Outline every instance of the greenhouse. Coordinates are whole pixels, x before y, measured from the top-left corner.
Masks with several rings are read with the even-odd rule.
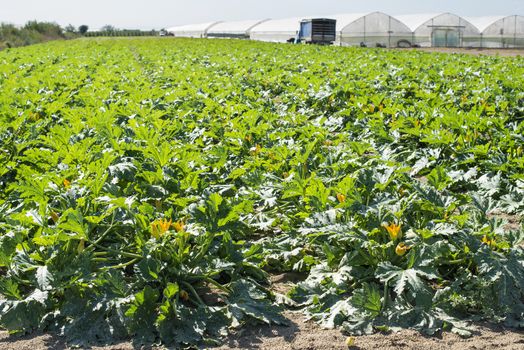
[[[177,37],[203,38],[207,37],[207,32],[214,26],[223,22],[219,21],[215,21],[217,22],[212,22],[196,24],[186,25],[169,28],[168,27],[167,31]]]
[[[480,33],[479,29],[464,18],[450,13],[442,13],[440,14],[420,14],[396,16],[395,18],[405,24],[412,32],[412,45],[424,47],[479,47]]]
[[[268,18],[263,20],[252,20],[242,21],[222,22],[212,26],[207,32],[207,37],[238,38],[250,38],[250,33],[253,28],[258,25],[264,22],[268,21]]]
[[[379,12],[375,12],[367,14],[341,14],[327,17],[337,19],[337,44],[344,46],[355,46],[357,45],[371,47],[396,47],[410,45],[411,37],[411,30],[404,24],[398,20],[386,14]]]
[[[299,31],[301,20],[308,17],[295,17],[286,19],[270,20],[266,21],[256,26],[251,30],[250,37],[253,40],[272,42],[287,42],[295,39]]]
[[[463,17],[449,13],[425,14],[417,14],[393,16],[380,12],[371,13],[339,14],[328,16],[309,16],[280,19],[271,19],[204,23],[170,28],[167,31],[178,37],[208,38],[242,38],[270,42],[292,42],[297,38],[302,20],[323,17],[337,20],[335,45],[346,46],[387,47],[431,47],[524,48],[524,16],[517,16]]]
[[[512,16],[484,17],[478,17],[466,18],[479,29],[480,33],[479,47],[492,48],[524,48],[524,16],[519,16],[516,15]]]

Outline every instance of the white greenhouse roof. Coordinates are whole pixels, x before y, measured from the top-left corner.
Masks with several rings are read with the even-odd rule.
[[[481,17],[465,17],[463,18],[472,24],[481,32],[482,32],[490,26],[494,24],[496,22],[505,18],[507,16],[485,16]]]
[[[406,25],[413,32],[417,30],[420,26],[429,21],[437,17],[446,14],[444,13],[426,13],[424,14],[414,14],[394,16],[392,17],[395,18]]]
[[[213,22],[209,22],[196,24],[192,24],[179,26],[172,27],[167,29],[167,31],[172,33],[183,32],[200,32],[205,33],[212,27],[217,24],[221,23],[221,21],[217,21]]]
[[[312,18],[310,17],[292,17],[294,18],[278,19],[274,20],[274,19],[264,22],[256,26],[252,30],[252,32],[284,32],[295,33],[299,31],[300,27],[300,20],[307,18]]]
[[[397,26],[401,26],[401,30],[405,32],[411,32],[411,29],[407,25],[400,21],[395,17],[379,11],[374,12],[366,13],[359,13],[337,14],[330,16],[326,16],[326,18],[332,18],[337,20],[337,32],[341,32],[355,22],[363,18],[372,18],[376,20],[387,19],[387,23],[385,20],[382,27],[392,29],[389,27],[393,27],[400,28]],[[371,23],[371,28],[373,25]],[[388,20],[391,19],[392,21]]]
[[[336,19],[337,23],[336,22],[336,27],[337,33],[341,31],[346,27],[356,21],[372,13],[347,13],[345,14],[337,14],[329,16],[323,16],[326,18],[332,19]]]
[[[236,21],[222,22],[212,26],[208,31],[208,33],[232,33],[247,34],[250,30],[256,26],[270,20],[268,19],[260,19],[256,20]]]

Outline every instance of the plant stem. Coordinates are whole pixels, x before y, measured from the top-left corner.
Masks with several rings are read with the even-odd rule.
[[[124,263],[117,265],[105,267],[104,267],[99,270],[103,270],[118,269],[124,268],[135,263],[140,260],[137,258],[135,258],[126,263]]]
[[[120,255],[131,258],[141,259],[144,257],[142,256],[137,254],[121,251],[116,250],[102,246],[93,242],[92,243],[90,242],[93,246],[95,246],[100,249],[105,251]]]
[[[214,285],[214,286],[223,291],[227,293],[230,293],[231,291],[230,289],[222,285],[216,281],[211,278],[207,277],[202,278],[207,282]]]
[[[102,233],[100,237],[96,240],[93,242],[88,241],[93,245],[90,247],[87,247],[86,250],[93,250],[92,246],[96,246],[107,236],[113,227],[114,221],[114,212],[112,218],[112,219],[108,229]]]
[[[206,305],[202,300],[192,285],[187,282],[183,281],[181,281],[181,284],[185,286],[194,296],[196,300],[197,300],[200,305],[204,306]]]
[[[388,291],[388,281],[386,281],[384,285],[384,299],[382,303],[382,308],[383,312],[387,307]]]

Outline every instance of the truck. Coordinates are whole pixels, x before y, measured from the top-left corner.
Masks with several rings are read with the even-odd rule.
[[[317,44],[324,45],[329,45],[336,41],[336,19],[318,18],[313,19],[305,19],[300,22],[300,30],[295,41],[297,43]]]

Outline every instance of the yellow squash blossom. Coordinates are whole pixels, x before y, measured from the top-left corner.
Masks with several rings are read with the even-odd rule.
[[[173,224],[173,225],[176,231],[176,232],[180,232],[184,231],[185,227],[185,225],[183,221],[178,221]]]
[[[346,339],[346,345],[351,348],[355,346],[355,338],[351,336]]]
[[[54,223],[57,223],[59,219],[59,215],[55,212],[51,212],[51,214],[50,214],[52,219]]]
[[[83,239],[81,239],[78,245],[77,250],[77,251],[79,254],[83,252],[85,248],[85,240]]]
[[[398,256],[404,256],[406,253],[410,248],[410,247],[403,243],[399,243],[396,248],[395,251]]]
[[[401,225],[399,225],[392,223],[393,224],[385,225],[384,226],[384,227],[387,231],[392,241],[393,240],[401,239],[402,237]]]
[[[162,235],[166,233],[169,229],[171,226],[172,222],[171,218],[169,221],[166,219],[161,219],[151,223],[151,235],[156,239],[160,239]]]
[[[181,290],[180,293],[180,298],[185,301],[188,301],[189,300],[189,296],[188,292],[184,291],[186,290]]]
[[[481,241],[485,244],[491,247],[496,247],[496,243],[495,239],[490,239],[485,235],[484,235]]]

